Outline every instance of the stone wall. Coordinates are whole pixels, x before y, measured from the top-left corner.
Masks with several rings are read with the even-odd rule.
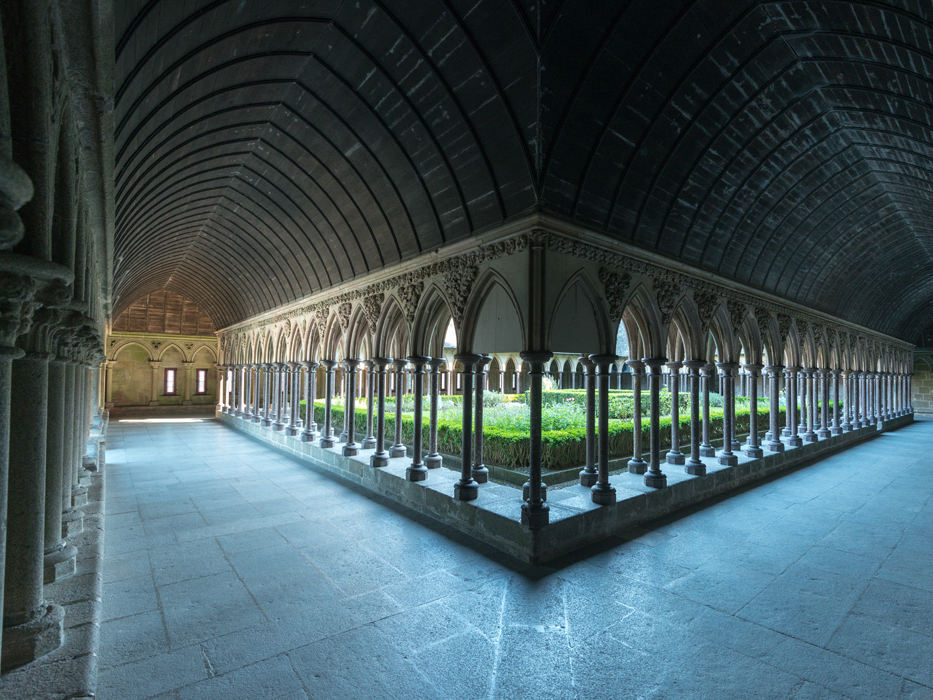
[[[217,339],[213,336],[188,336],[141,333],[111,333],[106,342],[107,351],[106,398],[108,408],[115,410],[176,410],[180,407],[212,407],[217,401],[217,374],[216,365]],[[165,372],[170,369],[175,370],[176,385],[174,393],[165,393]],[[206,392],[197,393],[197,370],[206,370]]]
[[[914,374],[912,382],[912,402],[915,412],[933,414],[933,348],[916,349],[914,356]]]

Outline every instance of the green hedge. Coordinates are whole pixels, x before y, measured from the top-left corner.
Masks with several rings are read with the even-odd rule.
[[[486,463],[512,469],[522,470],[528,467],[529,435],[524,432],[497,429],[494,425],[484,425],[484,459]],[[546,470],[552,471],[584,465],[586,429],[575,429],[543,431],[542,467]],[[610,458],[630,457],[633,452],[633,423],[629,421],[610,421],[609,428]],[[460,456],[462,443],[462,426],[460,421],[438,420],[438,451],[443,454]],[[710,409],[710,439],[722,439],[722,409]],[[413,443],[415,426],[412,414],[402,414],[402,442],[409,445]],[[680,418],[680,437],[681,451],[688,453],[690,441],[690,422],[689,414]],[[366,421],[366,408],[357,407],[355,411],[357,442],[365,437]],[[332,426],[336,435],[343,431],[344,407],[335,403],[332,407]],[[736,409],[736,434],[748,433],[750,410]],[[671,418],[667,416],[661,418],[661,450],[669,450]],[[394,442],[395,426],[395,412],[387,412],[385,419],[386,446]],[[429,443],[429,422],[426,401],[422,429],[422,440],[425,452]],[[769,427],[769,410],[760,406],[758,413],[758,427],[761,432]],[[642,450],[648,452],[650,436],[646,413],[642,422]],[[323,425],[325,402],[319,399],[315,401],[314,414],[319,427]],[[785,409],[781,408],[779,422],[783,426]],[[301,402],[302,418],[305,411],[305,403]]]

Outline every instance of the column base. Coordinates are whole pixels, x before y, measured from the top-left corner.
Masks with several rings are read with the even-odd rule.
[[[285,423],[279,422],[275,422],[273,425],[275,431],[283,431],[287,426]]]
[[[78,508],[87,505],[88,501],[87,491],[87,487],[79,484],[72,489],[72,506]]]
[[[830,435],[833,436],[837,436],[841,435],[843,431],[841,427],[832,427],[830,430]]]
[[[406,480],[414,482],[426,480],[428,471],[423,464],[413,464],[406,468]]]
[[[701,445],[699,451],[701,457],[716,457],[716,452],[715,448],[711,445]]]
[[[647,470],[647,463],[640,458],[634,458],[629,461],[627,465],[629,473],[638,474],[644,474]]]
[[[782,452],[785,450],[785,446],[783,442],[775,440],[773,440],[766,443],[767,449],[772,452]]]
[[[535,505],[525,502],[521,508],[521,519],[522,525],[532,530],[541,529],[549,523],[549,506],[545,503]]]
[[[83,523],[84,515],[82,511],[72,508],[63,512],[62,519],[62,538],[69,538],[74,536],[83,532]]]
[[[667,486],[667,479],[666,475],[660,472],[656,473],[647,472],[644,477],[644,482],[646,486],[659,489]]]
[[[798,435],[790,435],[786,441],[786,445],[792,447],[801,447],[803,443],[802,438]]]
[[[489,470],[483,465],[482,465],[472,467],[471,474],[474,481],[480,484],[487,483],[489,479]]]
[[[375,437],[367,437],[362,440],[361,444],[361,448],[365,450],[372,449],[376,448],[376,441]]]
[[[804,443],[813,443],[818,441],[816,433],[812,431],[808,431],[802,435],[802,439]]]
[[[271,419],[264,418],[262,419],[261,420],[261,425],[264,427],[269,427],[273,424]]]
[[[478,496],[478,485],[472,478],[465,482],[462,479],[454,484],[454,499],[462,501],[468,501],[475,500]]]
[[[666,459],[666,463],[674,465],[684,465],[686,459],[684,454],[678,451],[672,451],[667,452]]]
[[[736,451],[741,450],[742,444],[737,440],[733,439],[732,444],[732,451]]]
[[[298,435],[299,431],[298,427],[296,426],[288,426],[287,431],[288,435],[293,437]]]
[[[63,540],[44,553],[43,568],[43,584],[49,584],[75,574],[77,549]]]
[[[26,622],[14,626],[4,627],[3,634],[2,657],[0,657],[0,670],[5,672],[26,664],[60,647],[63,640],[63,631],[64,609],[59,605],[43,603]]]
[[[359,454],[359,445],[354,442],[350,443],[346,443],[343,447],[342,452],[344,457],[351,456],[355,456]]]
[[[816,433],[818,438],[823,439],[830,437],[831,431],[825,428],[820,428]]]
[[[387,453],[383,452],[371,455],[370,460],[370,466],[375,468],[384,467],[388,466],[389,462],[389,457]]]
[[[254,415],[251,420],[251,422],[258,424],[262,423],[262,419],[260,416],[256,416]]]
[[[301,442],[312,442],[315,438],[315,433],[307,431],[301,431],[300,438]]]
[[[747,445],[744,451],[747,457],[757,459],[762,458],[764,455],[762,448],[757,446],[753,447]]]
[[[766,443],[769,442],[773,442],[772,433],[769,429],[764,435],[763,439]]]
[[[428,455],[424,460],[425,466],[429,469],[435,469],[441,467],[443,463],[443,459],[441,455],[436,453]]]
[[[786,438],[790,437],[791,433],[789,429],[785,428],[781,430],[781,437]]]
[[[599,505],[611,505],[616,503],[616,489],[609,484],[603,485],[596,483],[591,489],[591,497],[593,502]]]
[[[522,489],[522,499],[526,502],[530,502],[530,482],[524,482]],[[547,484],[542,481],[539,492],[542,503],[547,501]]]
[[[585,469],[579,472],[579,482],[581,486],[587,487],[591,487],[598,481],[598,475],[596,471],[588,471]]]
[[[719,463],[725,466],[737,466],[738,462],[738,456],[734,454],[720,454],[718,460],[719,458]]]
[[[320,448],[332,448],[335,446],[336,442],[333,436],[321,436],[319,443]]]
[[[338,439],[339,442],[346,443],[348,440],[349,436],[347,432],[348,431],[342,431],[339,436]]]
[[[707,466],[701,461],[694,462],[689,460],[685,465],[685,473],[696,476],[702,476],[707,474]]]
[[[405,457],[407,452],[405,445],[396,444],[391,446],[389,450],[389,456],[392,458]]]

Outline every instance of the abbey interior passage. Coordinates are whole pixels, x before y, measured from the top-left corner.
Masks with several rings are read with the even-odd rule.
[[[443,0],[5,0],[0,9],[0,695],[11,698],[606,697],[933,698],[933,43],[933,5],[927,0]]]

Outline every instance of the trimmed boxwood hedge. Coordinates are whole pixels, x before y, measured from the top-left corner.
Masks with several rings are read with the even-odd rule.
[[[484,461],[490,464],[517,470],[528,469],[529,435],[525,432],[502,430],[487,424],[484,428]],[[547,430],[542,433],[542,465],[544,470],[553,471],[579,466],[585,463],[585,429]],[[633,423],[629,421],[611,421],[609,427],[610,458],[631,457],[633,450]],[[443,454],[461,455],[462,429],[460,421],[438,420],[438,451]],[[722,409],[710,409],[710,439],[722,439]],[[412,414],[402,414],[402,442],[412,445],[415,427]],[[750,410],[738,408],[736,412],[736,434],[748,433]],[[365,435],[366,421],[366,409],[358,406],[355,411],[356,434],[358,443]],[[690,418],[682,415],[680,421],[681,451],[689,451]],[[335,433],[341,433],[344,417],[343,405],[332,404],[332,425]],[[670,416],[661,418],[661,450],[670,449]],[[395,414],[387,412],[385,419],[386,445],[394,442]],[[315,401],[314,411],[316,423],[323,426],[325,402],[319,399]],[[767,429],[769,421],[769,410],[760,406],[758,413],[759,430]],[[647,452],[650,440],[647,416],[642,421],[642,449]],[[422,428],[422,441],[426,451],[429,437],[429,420],[425,409]],[[781,407],[779,423],[783,425],[784,408]],[[304,416],[305,404],[302,400],[300,413]]]

